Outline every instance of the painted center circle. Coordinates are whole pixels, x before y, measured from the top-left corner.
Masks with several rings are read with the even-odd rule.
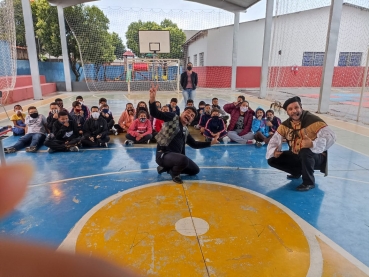
[[[177,232],[185,236],[197,236],[205,234],[209,229],[209,224],[204,220],[200,218],[192,217],[187,217],[177,221],[175,225],[175,228]]]
[[[268,201],[249,192],[230,185],[197,181],[180,185],[164,182],[135,188],[131,191],[122,192],[112,196],[89,215],[78,233],[75,243],[75,252],[104,258],[139,271],[139,275],[164,276],[193,276],[207,276],[210,271],[212,276],[306,276],[310,265],[310,248],[304,233],[298,224],[282,209]]]

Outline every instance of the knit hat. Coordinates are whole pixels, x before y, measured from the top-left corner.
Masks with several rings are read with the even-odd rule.
[[[298,102],[301,107],[301,101],[300,97],[296,96],[291,98],[290,98],[285,101],[283,105],[283,109],[286,110],[287,110],[288,105],[292,104],[290,103]]]

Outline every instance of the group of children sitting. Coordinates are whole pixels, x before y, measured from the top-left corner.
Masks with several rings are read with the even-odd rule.
[[[36,152],[44,143],[50,153],[55,152],[79,151],[79,147],[107,147],[110,140],[109,134],[126,133],[125,145],[141,144],[155,142],[155,136],[161,129],[164,123],[163,121],[150,116],[148,106],[144,101],[140,101],[135,109],[132,103],[126,103],[126,107],[116,123],[105,98],[99,98],[99,106],[93,106],[89,109],[84,103],[82,96],[77,96],[70,111],[64,109],[63,100],[58,98],[50,104],[50,110],[47,117],[39,114],[36,107],[32,106],[28,108],[28,115],[24,114],[21,105],[14,105],[15,114],[10,118],[14,126],[12,130],[14,136],[22,136],[14,146],[5,148],[5,153],[13,153],[24,148],[29,152]],[[255,143],[260,146],[268,142],[280,124],[280,119],[274,116],[274,112],[270,109],[266,112],[260,108],[254,111],[248,107],[248,103],[241,94],[236,102],[224,105],[223,110],[218,104],[218,99],[213,97],[211,105],[200,100],[197,111],[197,115],[191,124],[196,129],[204,136],[206,141],[210,141],[219,134],[218,141],[229,140],[240,143]],[[180,116],[180,109],[177,105],[177,98],[172,98],[169,104],[162,106],[160,102],[156,102],[157,108],[163,112],[173,112]],[[194,107],[193,100],[189,99],[185,105]],[[226,123],[230,119],[230,124]],[[231,118],[227,114],[231,114]]]

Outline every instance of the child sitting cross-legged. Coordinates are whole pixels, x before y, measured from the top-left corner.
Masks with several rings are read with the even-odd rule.
[[[11,121],[13,122],[14,126],[12,129],[14,137],[15,136],[21,136],[25,134],[26,125],[25,122],[26,114],[22,112],[24,111],[20,105],[16,105],[15,104],[14,109],[15,114],[11,117]]]
[[[148,115],[145,110],[140,110],[138,114],[138,118],[134,120],[132,124],[130,126],[127,134],[126,135],[127,140],[123,143],[127,146],[129,145],[138,144],[149,143],[151,138],[152,138],[152,126],[150,120],[148,119]]]
[[[227,134],[226,128],[225,127],[224,120],[220,117],[220,113],[219,109],[215,108],[211,110],[211,117],[207,122],[205,126],[204,134],[205,138],[205,141],[212,141],[213,138],[219,134],[219,141],[223,141],[222,140]]]

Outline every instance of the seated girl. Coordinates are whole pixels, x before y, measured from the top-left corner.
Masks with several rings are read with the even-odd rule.
[[[214,137],[219,135],[219,141],[222,141],[223,139],[227,134],[226,128],[225,127],[224,120],[220,117],[220,113],[219,109],[215,108],[211,110],[211,117],[207,122],[205,126],[204,134],[205,138],[205,141],[211,141]]]
[[[151,138],[152,138],[152,126],[150,120],[148,120],[148,115],[145,110],[140,110],[138,114],[138,118],[134,120],[130,127],[129,126],[128,132],[126,135],[127,140],[126,140],[124,144],[127,145],[149,143]]]

